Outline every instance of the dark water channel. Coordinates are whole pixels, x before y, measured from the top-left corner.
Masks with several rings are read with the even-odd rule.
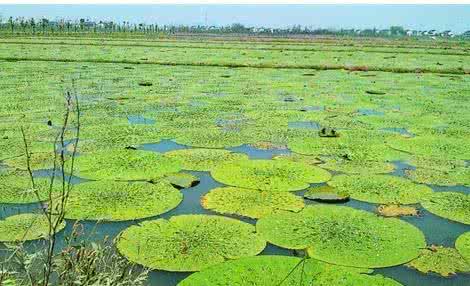
[[[461,234],[470,230],[470,226],[447,220],[434,215],[425,210],[421,206],[416,205],[420,212],[420,216],[400,218],[416,226],[424,233],[427,243],[453,247],[456,239]],[[470,286],[470,275],[460,274],[446,278],[433,274],[423,274],[404,266],[397,266],[380,269],[376,269],[375,272],[394,279],[406,286]],[[200,204],[200,198],[210,190],[224,185],[214,180],[208,172],[199,172],[187,171],[200,179],[200,183],[193,187],[181,190],[185,197],[179,206],[167,213],[151,218],[143,219],[148,220],[159,218],[169,218],[176,215],[187,214],[215,214],[214,212],[203,209]],[[117,236],[123,230],[144,220],[133,220],[135,221],[98,223],[91,221],[82,222],[85,235],[89,235],[90,240],[99,242],[107,237],[111,239]],[[150,285],[161,286],[173,286],[192,273],[180,273],[161,271],[151,271],[149,279]],[[253,159],[269,159],[276,155],[291,153],[288,149],[272,150],[261,150],[248,145],[241,146],[227,149],[246,154]],[[15,214],[36,211],[41,206],[38,202],[31,204],[0,204],[0,218],[4,218]],[[139,149],[163,153],[173,150],[191,148],[168,140],[163,140],[158,143],[140,145]],[[300,252],[285,249],[269,244],[260,255],[278,255],[299,256]],[[378,205],[354,200],[341,204],[373,213]],[[394,162],[396,170],[389,175],[405,177],[405,170],[415,168],[404,162]],[[470,194],[470,188],[463,186],[450,187],[430,186],[436,191],[456,191]],[[67,221],[67,228],[59,234],[60,241],[58,248],[64,245],[64,237],[71,233],[74,221]],[[51,175],[51,170],[42,170],[34,173],[38,177],[47,177]],[[240,217],[235,217],[250,224],[255,224],[257,220]],[[72,176],[71,181],[75,184],[81,183],[87,180]],[[41,241],[29,242],[28,247],[39,247]],[[306,204],[316,204],[318,203],[306,199]],[[304,191],[298,191],[297,195],[303,195]],[[322,184],[315,184],[311,186],[324,185]]]

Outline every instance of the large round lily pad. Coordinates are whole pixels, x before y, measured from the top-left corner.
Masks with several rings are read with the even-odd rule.
[[[149,180],[163,177],[167,174],[177,172],[181,170],[181,166],[176,160],[166,157],[161,154],[147,151],[121,149],[123,150],[112,150],[93,153],[84,154],[76,158],[75,166],[78,171],[78,176],[91,179],[100,180]]]
[[[313,187],[308,189],[304,194],[304,198],[317,201],[334,203],[335,202],[344,202],[349,200],[349,195],[345,192],[339,192],[334,188],[330,186],[321,186],[319,187]]]
[[[117,247],[121,253],[131,261],[153,269],[172,271],[198,271],[210,266],[220,263],[228,259],[237,259],[243,257],[256,255],[264,249],[266,242],[256,234],[254,226],[234,219],[219,216],[201,215],[182,215],[172,217],[168,220],[162,219],[151,221],[146,221],[138,225],[130,227],[122,232],[117,240]]]
[[[470,224],[470,196],[462,193],[450,192],[435,192],[432,196],[422,203],[422,206],[430,212],[436,215],[455,221],[465,224]]]
[[[29,203],[43,201],[47,200],[49,196],[49,192],[56,193],[62,188],[62,184],[57,179],[51,190],[50,187],[50,180],[43,178],[35,178],[35,190],[32,186],[31,180],[27,172],[17,171],[11,172],[0,173],[0,203]]]
[[[334,187],[339,191],[347,192],[353,199],[372,203],[391,204],[410,204],[417,203],[424,200],[432,194],[432,189],[424,185],[420,185],[403,178],[385,175],[340,175],[334,177],[328,184]]]
[[[70,193],[66,210],[66,218],[70,219],[89,220],[119,221],[137,219],[155,216],[166,212],[176,207],[182,200],[183,196],[180,191],[175,188],[168,182],[164,181],[153,184],[145,182],[132,182],[100,181],[94,181],[76,185]]]
[[[329,264],[313,259],[309,259],[303,260],[296,257],[263,255],[262,256],[250,257],[229,261],[213,266],[191,275],[179,283],[178,286],[229,286],[240,285],[263,286],[271,285],[294,286],[308,286],[312,285],[327,286],[367,286],[371,285],[378,286],[399,286],[401,284],[389,278],[384,277],[380,275],[370,275],[371,271],[367,269],[355,268],[333,265]]]
[[[425,246],[425,239],[423,233],[418,229],[410,224],[395,218],[384,218],[368,212],[347,207],[324,205],[306,206],[301,212],[295,213],[286,212],[271,215],[260,219],[257,224],[257,230],[261,236],[276,245],[290,249],[307,249],[310,257],[334,264],[349,266],[371,268],[386,267],[403,264],[417,257],[421,248]]]
[[[330,173],[320,168],[308,165],[304,163],[292,162],[285,160],[241,160],[230,162],[220,165],[210,172],[214,179],[225,184],[245,188],[274,191],[292,191],[301,190],[307,188],[310,183],[318,183],[328,181],[331,177]]]
[[[458,274],[456,273],[461,272],[470,272],[470,265],[459,253],[456,249],[452,248],[448,248],[440,246],[432,246],[422,250],[420,256],[407,264],[407,266],[414,268],[423,273],[434,272],[446,277],[450,275]]]
[[[470,231],[467,232],[459,236],[456,241],[455,244],[456,249],[457,249],[464,259],[470,264]]]
[[[176,159],[180,161],[183,169],[189,170],[202,171],[209,171],[218,165],[222,163],[235,160],[248,159],[248,156],[244,154],[231,152],[231,151],[219,149],[181,149],[165,153],[165,156]]]
[[[43,214],[26,213],[8,217],[4,220],[0,220],[0,242],[14,242],[34,240],[48,237],[49,231],[49,223],[47,217]],[[60,223],[57,231],[62,230],[65,226],[65,221]]]
[[[281,210],[298,212],[305,206],[302,198],[288,192],[276,192],[264,191],[234,187],[214,188],[202,198],[201,203],[204,208],[225,214],[235,214],[255,218],[259,218],[274,213],[278,212]]]

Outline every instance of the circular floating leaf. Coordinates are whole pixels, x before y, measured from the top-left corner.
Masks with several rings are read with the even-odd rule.
[[[218,166],[211,171],[212,176],[216,180],[229,185],[245,188],[274,191],[293,191],[305,189],[309,186],[309,183],[318,183],[328,181],[331,177],[330,173],[320,168],[297,162],[291,162],[287,160],[240,160],[226,163]]]
[[[450,186],[461,185],[470,186],[470,168],[462,168],[443,170],[439,170],[427,168],[418,168],[415,170],[405,170],[406,174],[410,179],[420,183],[430,184],[444,186]]]
[[[460,193],[452,192],[435,192],[428,200],[422,202],[422,206],[430,212],[441,217],[442,217],[465,224],[470,224],[470,195]]]
[[[337,159],[331,159],[327,158],[325,163],[318,166],[330,170],[342,172],[350,174],[383,174],[392,172],[395,168],[393,164],[385,162],[375,161],[368,161],[348,160],[336,158]]]
[[[272,285],[295,286],[308,286],[312,285],[329,286],[333,285],[338,286],[367,286],[371,285],[378,286],[399,286],[401,284],[389,278],[384,277],[380,275],[370,275],[371,271],[367,269],[353,268],[328,264],[314,259],[309,259],[303,260],[296,257],[263,255],[262,256],[248,257],[226,262],[213,266],[191,275],[179,283],[178,286],[225,286],[242,285],[261,286]]]
[[[303,199],[288,192],[277,192],[263,191],[233,187],[225,187],[213,189],[202,198],[201,203],[204,208],[225,214],[235,214],[245,216],[252,218],[258,218],[278,212],[281,210],[297,212],[301,210],[304,206]]]
[[[148,180],[161,178],[167,174],[177,172],[181,170],[180,164],[175,160],[154,152],[135,150],[124,150],[112,150],[86,154],[77,157],[75,163],[80,177],[101,180]]]
[[[175,159],[181,162],[182,168],[187,170],[204,171],[209,171],[218,165],[225,162],[237,160],[248,159],[247,155],[238,153],[234,153],[227,150],[217,149],[181,149],[165,153],[165,156]]]
[[[403,178],[385,175],[340,175],[334,177],[328,184],[338,189],[338,191],[342,191],[347,193],[354,199],[371,203],[394,204],[410,204],[417,203],[424,200],[432,194],[432,189],[426,186],[416,184],[409,180]]]
[[[46,216],[42,214],[37,214],[27,213],[25,214],[21,214],[8,217],[4,220],[0,220],[0,242],[13,242],[34,240],[48,237],[49,231],[49,224],[48,220]],[[58,229],[57,227],[57,232],[61,231],[65,226],[65,221],[60,223]]]
[[[243,257],[256,255],[264,249],[266,242],[256,234],[254,226],[234,219],[219,216],[199,215],[182,215],[172,217],[168,220],[162,219],[144,222],[139,225],[129,227],[120,234],[117,241],[117,247],[121,253],[131,261],[153,269],[158,269],[170,271],[198,271],[212,265],[220,263],[227,259],[235,259]]]
[[[166,212],[176,207],[182,201],[183,195],[176,189],[167,182],[158,182],[154,184],[143,182],[135,182],[95,181],[75,185],[70,194],[66,209],[66,219],[91,220],[118,221],[138,219],[155,216]]]
[[[456,138],[448,136],[441,136],[431,135],[429,136],[418,136],[411,138],[405,138],[401,136],[395,136],[388,144],[392,147],[399,150],[418,155],[440,158],[455,159],[466,159],[470,158],[470,141],[463,138]]]
[[[30,203],[48,200],[50,188],[50,182],[48,179],[40,178],[35,178],[35,189],[33,189],[31,180],[29,176],[26,172],[8,172],[4,173],[0,173],[0,203]],[[54,184],[51,191],[58,194],[62,187],[61,183],[56,180],[54,181],[58,182]]]
[[[295,213],[285,212],[271,215],[260,219],[257,224],[257,230],[259,234],[273,244],[290,249],[302,249],[306,248],[310,257],[334,264],[349,266],[371,268],[385,267],[403,264],[417,257],[421,248],[425,246],[425,239],[420,230],[410,224],[395,218],[384,218],[371,213],[346,207],[324,205],[306,206],[301,212]]]
[[[448,248],[440,246],[432,246],[422,250],[420,256],[407,264],[407,266],[414,268],[423,273],[434,272],[446,277],[450,275],[456,274],[458,272],[470,272],[470,265],[462,257],[456,249],[452,248]]]
[[[199,178],[191,174],[187,173],[173,173],[175,174],[170,174],[166,176],[165,176],[164,180],[168,182],[176,188],[178,189],[182,189],[191,187],[197,185],[199,182]]]
[[[304,194],[304,198],[312,200],[327,202],[341,202],[348,201],[349,199],[349,195],[345,192],[338,192],[333,188],[329,186],[322,186],[320,187],[313,187],[308,189]]]
[[[470,231],[459,236],[456,241],[455,246],[464,259],[470,264]]]
[[[315,165],[321,163],[321,161],[317,158],[314,156],[303,155],[294,153],[290,154],[284,155],[277,155],[272,158],[275,160],[288,160],[294,162],[304,163],[310,165]]]

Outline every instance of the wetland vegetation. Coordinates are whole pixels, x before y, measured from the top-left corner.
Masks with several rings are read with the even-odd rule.
[[[117,285],[205,286],[210,285],[348,285],[417,286],[470,285],[470,63],[470,41],[435,41],[415,39],[316,38],[309,39],[178,37],[118,37],[74,34],[66,36],[14,35],[0,39],[0,259],[5,259],[0,270],[0,285],[30,285],[34,279],[40,253],[52,255],[45,267],[52,283],[63,281]],[[74,101],[63,94],[74,94]]]

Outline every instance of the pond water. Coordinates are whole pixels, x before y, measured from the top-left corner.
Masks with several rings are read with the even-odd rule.
[[[415,225],[424,233],[427,243],[453,247],[456,239],[459,235],[470,230],[469,226],[444,219],[430,213],[418,205],[415,205],[421,214],[417,217],[402,217],[401,219]],[[405,266],[397,266],[374,270],[375,272],[392,278],[408,286],[422,286],[426,285],[439,286],[470,286],[470,275],[461,274],[446,278],[432,274],[425,275]],[[200,183],[195,186],[181,190],[184,198],[180,205],[167,213],[151,218],[143,219],[148,220],[159,218],[169,218],[176,215],[185,214],[217,214],[200,206],[200,198],[210,190],[224,185],[214,180],[208,172],[186,171],[200,178]],[[99,242],[107,237],[112,239],[129,226],[139,223],[144,220],[133,220],[135,221],[98,223],[91,221],[82,221],[84,233],[89,236],[90,240]],[[173,286],[191,274],[183,272],[151,271],[149,278],[150,285],[161,286]],[[235,152],[245,153],[252,159],[269,159],[276,155],[289,154],[290,149],[266,150],[258,149],[248,145],[243,145],[238,147],[226,148]],[[26,212],[32,212],[42,206],[38,203],[24,205],[14,204],[0,204],[0,218]],[[174,150],[190,148],[190,147],[178,144],[171,140],[163,140],[158,143],[140,145],[139,149],[163,153]],[[301,251],[293,251],[269,244],[260,255],[275,255],[302,256]],[[347,206],[371,212],[375,212],[377,205],[355,200],[351,200],[340,204]],[[405,176],[404,170],[415,167],[401,161],[394,162],[396,169],[390,176]],[[470,188],[463,186],[448,187],[430,186],[436,191],[458,191],[470,194]],[[59,234],[58,248],[64,245],[64,237],[71,233],[74,221],[68,220],[66,229]],[[33,174],[38,177],[51,176],[51,170],[40,170]],[[251,224],[255,224],[257,220],[241,217],[231,216]],[[73,176],[71,180],[75,185],[87,180]],[[42,241],[28,242],[28,247],[40,247]],[[318,204],[320,203],[305,199],[305,204]],[[297,195],[302,196],[305,190],[296,192]],[[310,186],[320,186],[324,184],[313,184]]]

